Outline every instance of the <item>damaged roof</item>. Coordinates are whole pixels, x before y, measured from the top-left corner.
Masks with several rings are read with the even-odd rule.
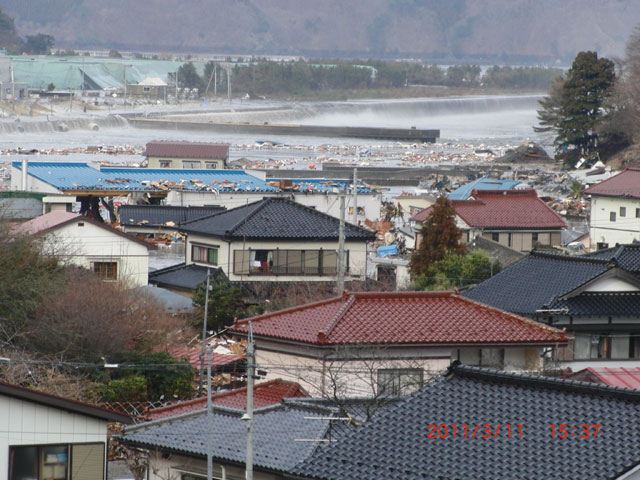
[[[264,181],[241,170],[163,169],[108,167],[94,168],[87,163],[53,162],[29,162],[28,169],[29,175],[61,191],[82,191],[88,193],[92,191],[137,192],[154,192],[174,190],[224,192],[280,192],[279,188],[270,186]],[[22,170],[22,162],[12,162],[13,169]]]

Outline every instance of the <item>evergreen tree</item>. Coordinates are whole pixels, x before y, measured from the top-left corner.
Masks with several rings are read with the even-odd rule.
[[[207,326],[209,330],[218,330],[232,324],[235,317],[239,316],[243,309],[242,294],[240,289],[232,286],[225,276],[217,276],[212,272],[210,283],[208,314]],[[206,290],[206,283],[202,283],[195,291],[193,297],[193,304],[204,309]],[[197,326],[202,327],[200,318]]]
[[[201,77],[199,76],[195,67],[192,62],[188,62],[179,67],[178,72],[179,87],[184,88],[198,88],[201,92],[203,88],[202,86],[203,82]]]
[[[597,53],[588,51],[578,53],[559,91],[552,91],[551,95],[541,102],[542,108],[538,112],[542,130],[553,130],[557,135],[555,139],[556,152],[565,158],[566,163],[573,165],[580,156],[589,156],[598,149],[598,129],[603,123],[605,116],[603,109],[606,100],[612,93],[615,82],[615,70],[613,62],[605,58],[598,58]]]
[[[411,275],[415,277],[428,273],[430,265],[442,259],[449,253],[465,254],[467,250],[465,245],[460,243],[462,232],[456,225],[455,212],[450,202],[445,196],[440,196],[432,207],[432,211],[425,221],[420,231],[421,241],[411,257],[410,266]]]

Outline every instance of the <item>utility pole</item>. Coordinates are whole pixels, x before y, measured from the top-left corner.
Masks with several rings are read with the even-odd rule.
[[[357,167],[354,167],[353,174],[353,223],[354,225],[358,225],[357,201]]]
[[[211,374],[211,347],[207,347],[207,480],[213,480],[212,438],[211,437],[213,430],[212,401]]]
[[[210,283],[210,268],[207,268],[207,277],[205,297],[204,315],[203,324],[201,354],[200,358],[201,362],[200,369],[199,396],[202,396],[203,384],[204,364],[204,360],[206,348],[207,329],[208,317],[208,306]]]
[[[212,78],[214,77],[215,73],[215,64],[214,64],[207,86],[204,93],[204,97],[206,98],[206,94],[208,93],[209,88],[211,84]],[[214,94],[215,96],[215,93]]]
[[[340,296],[343,294],[344,290],[345,270],[344,260],[345,244],[344,246],[345,238],[345,196],[344,191],[340,193],[340,212],[339,235],[337,266],[337,289]]]
[[[247,399],[246,412],[243,418],[246,422],[247,431],[246,432],[246,461],[245,480],[253,480],[253,455],[252,432],[254,384],[255,366],[254,341],[251,320],[248,325],[249,326],[247,347],[246,351],[247,355],[247,366],[248,370],[247,377]]]

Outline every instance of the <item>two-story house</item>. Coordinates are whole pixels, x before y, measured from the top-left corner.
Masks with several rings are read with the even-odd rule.
[[[161,168],[174,169],[226,169],[229,157],[229,144],[222,144],[201,142],[171,141],[154,141],[147,143],[145,154],[147,158],[148,168],[153,169]]]
[[[187,234],[186,245],[186,266],[219,267],[232,282],[245,281],[274,282],[316,281],[320,282],[335,281],[337,271],[339,228],[339,219],[285,198],[265,198],[265,199],[192,221],[180,226],[180,230]],[[375,239],[375,233],[345,222],[345,233],[346,281],[366,278],[367,244]]]
[[[584,190],[583,194],[591,196],[590,227],[590,235],[591,245],[599,249],[612,247],[618,244],[625,244],[640,240],[640,169],[628,168],[622,172]]]
[[[537,246],[551,246],[560,244],[562,230],[567,227],[565,221],[539,198],[534,189],[526,190],[474,190],[468,200],[452,200],[451,203],[456,214],[456,224],[463,232],[461,242],[468,243],[479,236],[484,237],[521,252],[527,252]],[[427,219],[434,207],[429,207],[410,218],[416,225],[416,231],[420,230],[420,225]],[[415,249],[417,249],[422,236],[417,235]]]
[[[246,335],[251,321],[256,348],[256,362],[267,370],[267,379],[279,377],[298,382],[313,395],[340,397],[352,395],[370,397],[382,394],[404,394],[416,390],[453,360],[460,360],[467,364],[489,366],[507,370],[538,370],[544,366],[545,352],[569,342],[563,331],[462,297],[454,292],[411,292],[378,292],[346,293],[342,296],[268,313],[248,319],[238,320],[230,331],[241,336]]]
[[[567,349],[561,349],[557,358],[564,366],[577,370],[590,367],[640,365],[640,245],[624,245],[618,247],[580,256],[572,256],[543,252],[534,252],[471,289],[462,293],[465,297],[559,328],[565,328],[570,336],[574,337]]]

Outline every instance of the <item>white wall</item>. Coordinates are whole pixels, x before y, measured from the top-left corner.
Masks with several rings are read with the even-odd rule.
[[[75,443],[93,443],[102,442],[106,444],[107,438],[107,425],[106,421],[23,400],[1,395],[0,400],[0,475],[6,475],[9,467],[8,462],[9,446]]]
[[[355,347],[345,347],[341,354],[343,358],[351,352],[353,360],[332,360],[323,358],[314,346],[289,346],[275,352],[275,342],[257,340],[256,353],[256,362],[260,368],[267,371],[267,375],[261,382],[279,378],[297,382],[312,396],[330,395],[332,386],[336,384],[331,378],[338,378],[339,390],[342,395],[360,396],[368,397],[373,395],[371,374],[375,382],[377,377],[376,370],[381,369],[423,368],[425,383],[434,375],[442,373],[450,364],[452,360],[459,359],[464,363],[479,365],[480,355],[475,355],[477,361],[473,360],[475,352],[480,350],[476,347],[386,347],[372,348],[368,359],[366,352]],[[504,370],[510,371],[536,370],[542,368],[541,347],[514,346],[504,348]],[[498,349],[484,349],[485,351]]]
[[[591,199],[590,230],[591,249],[597,248],[597,243],[608,243],[610,248],[618,244],[622,244],[631,243],[635,240],[640,240],[640,218],[636,216],[636,209],[640,207],[640,199],[627,198],[621,197],[606,197],[593,195]],[[610,222],[610,213],[615,211],[616,217],[616,222]],[[620,207],[626,208],[626,215],[623,217],[620,216]]]
[[[78,220],[63,226],[47,234],[44,247],[45,252],[60,256],[63,261],[89,269],[92,261],[118,261],[118,279],[125,279],[132,282],[132,286],[142,286],[148,284],[148,248],[141,244],[79,218]]]
[[[311,193],[286,193],[243,192],[233,193],[194,192],[170,191],[167,196],[165,204],[175,206],[188,206],[221,205],[229,209],[253,203],[269,197],[280,197],[291,198],[300,204],[312,207],[319,211],[338,218],[340,217],[339,207],[340,203],[338,195],[334,194]],[[364,215],[359,215],[358,220],[363,223],[365,219],[376,220],[380,217],[382,198],[381,194],[359,194],[356,199],[359,207],[364,208]],[[349,213],[349,208],[353,206],[353,200],[352,196],[347,196],[345,203],[346,210],[345,221],[352,223],[353,215]]]
[[[11,190],[18,191],[27,191],[43,193],[62,193],[52,186],[30,175],[27,175],[27,188],[23,188],[22,183],[22,170],[11,166]]]
[[[219,265],[231,281],[249,280],[254,281],[278,281],[282,282],[297,281],[307,281],[311,282],[322,281],[335,281],[335,275],[314,276],[266,275],[237,275],[233,273],[234,250],[274,250],[278,249],[315,250],[322,248],[324,250],[337,250],[338,242],[318,242],[256,241],[248,241],[244,242],[236,240],[230,245],[223,240],[190,233],[187,237],[186,254],[186,264],[192,264],[191,251],[191,244],[196,243],[202,245],[218,246],[218,261]],[[346,276],[346,280],[357,279],[364,280],[366,273],[366,242],[345,242],[345,250],[349,250],[349,272]]]

